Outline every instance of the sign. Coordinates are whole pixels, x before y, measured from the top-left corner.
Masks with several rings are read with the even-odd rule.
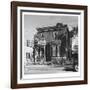
[[[46,45],[46,40],[41,40],[37,42],[39,43],[37,44],[42,45]]]

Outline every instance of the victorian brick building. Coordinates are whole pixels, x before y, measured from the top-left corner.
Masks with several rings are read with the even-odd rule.
[[[37,32],[34,37],[34,52],[36,56],[37,57],[34,57],[35,60],[38,59],[41,61],[46,62],[52,62],[54,60],[59,60],[59,62],[62,58],[69,59],[70,59],[71,47],[71,39],[69,34],[69,30],[67,25],[63,25],[62,23],[58,23],[54,26],[51,26],[39,28],[37,28]]]

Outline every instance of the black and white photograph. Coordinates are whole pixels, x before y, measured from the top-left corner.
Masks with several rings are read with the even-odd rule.
[[[48,74],[53,73],[74,72],[78,72],[78,16],[62,16],[64,15],[56,16],[34,15],[24,15],[24,53],[25,51],[24,56],[24,74]]]

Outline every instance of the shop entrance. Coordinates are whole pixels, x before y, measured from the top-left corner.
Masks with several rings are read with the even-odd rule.
[[[51,48],[49,43],[47,44],[46,45],[46,62],[52,61],[51,60]]]

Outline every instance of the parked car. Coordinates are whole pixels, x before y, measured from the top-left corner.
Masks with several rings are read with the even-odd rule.
[[[65,70],[72,71],[70,70],[75,71],[77,72],[78,70],[78,52],[74,51],[72,51],[71,59],[69,59],[65,61],[65,65],[64,66]]]

